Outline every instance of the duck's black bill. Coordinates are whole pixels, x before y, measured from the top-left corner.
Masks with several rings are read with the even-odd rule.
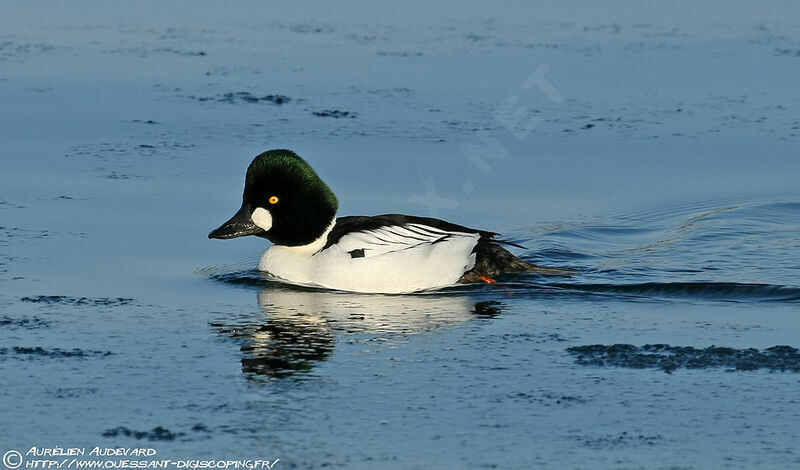
[[[208,239],[228,239],[251,235],[262,235],[266,232],[252,222],[250,209],[248,204],[244,204],[233,217],[218,228],[209,233]]]

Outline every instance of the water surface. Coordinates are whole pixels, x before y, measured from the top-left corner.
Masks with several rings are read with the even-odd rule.
[[[799,100],[795,80],[800,73],[800,11],[789,1],[758,8],[744,2],[687,3],[674,11],[626,8],[623,1],[592,5],[404,6],[388,12],[364,3],[311,10],[289,5],[137,4],[39,8],[13,2],[0,20],[0,392],[0,451],[37,447],[152,446],[165,458],[281,458],[277,468],[789,468],[800,465],[797,355],[800,295]],[[288,287],[268,281],[253,269],[266,243],[260,239],[209,242],[205,235],[238,209],[245,169],[253,155],[274,147],[292,148],[308,159],[339,196],[342,215],[396,212],[440,217],[468,226],[497,231],[528,248],[516,253],[536,263],[575,268],[572,279],[509,275],[495,285],[466,286],[407,296],[363,295]]]

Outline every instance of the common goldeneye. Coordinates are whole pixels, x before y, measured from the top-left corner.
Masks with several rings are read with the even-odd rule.
[[[227,239],[250,235],[266,238],[273,243],[261,257],[258,268],[285,283],[367,293],[404,293],[445,287],[461,283],[494,282],[494,277],[502,273],[533,272],[550,275],[567,275],[571,270],[541,267],[518,258],[498,244],[518,246],[510,242],[496,239],[497,233],[469,228],[438,219],[395,214],[337,217],[338,202],[334,194],[307,162],[291,150],[275,149],[256,156],[247,169],[242,206],[232,218],[209,234],[208,238]]]

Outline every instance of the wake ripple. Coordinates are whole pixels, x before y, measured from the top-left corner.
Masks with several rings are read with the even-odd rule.
[[[781,302],[800,302],[800,288],[795,287],[767,284],[711,282],[649,282],[636,284],[608,284],[604,283],[590,284],[570,284],[566,283],[552,284],[547,284],[546,287],[556,288],[575,292],[604,294],[605,293],[644,297],[694,298],[706,300],[741,302],[762,302],[766,301]]]

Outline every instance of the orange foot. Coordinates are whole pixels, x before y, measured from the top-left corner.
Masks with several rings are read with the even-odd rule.
[[[492,278],[487,276],[481,275],[479,278],[480,280],[489,284],[493,284],[496,283],[496,280]]]

